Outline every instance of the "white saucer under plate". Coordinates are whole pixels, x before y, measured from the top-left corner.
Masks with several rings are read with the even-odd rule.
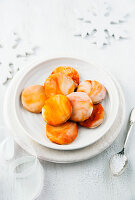
[[[10,122],[11,116],[15,120],[11,122],[13,131],[17,131],[13,128],[16,127],[22,134],[27,135],[32,139],[38,143],[46,147],[59,150],[73,150],[82,148],[92,144],[99,140],[99,139],[105,135],[112,125],[116,117],[118,111],[119,103],[119,99],[117,90],[116,86],[108,73],[101,69],[85,61],[73,58],[68,58],[64,57],[62,58],[55,58],[51,59],[38,63],[32,65],[24,68],[21,72],[19,72],[13,81],[10,89],[9,90],[9,94],[11,89],[11,88],[15,88],[12,91],[12,95],[10,95],[10,103],[7,98],[7,106],[12,107],[10,113],[7,113],[7,117]],[[96,80],[102,83],[106,87],[107,91],[107,95],[105,99],[102,103],[105,111],[105,117],[104,121],[102,125],[95,129],[88,129],[83,127],[79,127],[79,133],[77,138],[71,144],[65,145],[60,145],[50,142],[46,136],[46,124],[43,120],[41,114],[34,114],[29,112],[24,109],[21,103],[20,98],[21,93],[24,88],[31,85],[38,84],[44,84],[45,80],[57,66],[71,66],[75,68],[79,73],[80,77],[80,81],[85,80]]]
[[[12,106],[10,106],[10,104],[7,104],[7,99],[9,100],[12,95],[12,93],[14,89],[13,85],[11,85],[6,97],[6,102],[4,107],[5,113],[5,117],[7,124],[8,127],[12,129],[12,134],[15,140],[22,148],[28,152],[28,153],[33,154],[33,150],[33,147],[36,152],[39,159],[45,160],[50,162],[61,163],[70,163],[77,162],[92,158],[93,157],[100,153],[110,146],[119,134],[122,127],[124,123],[125,115],[125,102],[124,98],[123,93],[120,86],[117,81],[113,79],[117,88],[119,96],[119,102],[120,102],[116,118],[113,124],[107,132],[103,137],[93,144],[81,149],[69,151],[65,151],[61,150],[61,151],[48,148],[41,145],[33,141],[28,135],[24,134],[19,130],[17,126],[15,126],[14,119],[10,114],[11,112],[12,114]],[[10,101],[11,105],[13,104],[13,100],[11,97],[11,101]],[[28,144],[32,144],[32,149]]]

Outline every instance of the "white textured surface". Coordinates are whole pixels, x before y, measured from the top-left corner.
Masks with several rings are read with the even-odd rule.
[[[88,6],[90,1],[88,0],[80,1],[82,0],[37,0],[22,0],[5,0],[0,2],[0,17],[1,31],[0,35],[8,33],[13,30],[15,30],[22,34],[28,40],[32,41],[40,46],[37,57],[32,57],[30,61],[36,59],[40,55],[51,55],[59,53],[59,55],[64,53],[69,56],[73,54],[77,55],[81,53],[82,56],[88,56],[91,60],[103,66],[114,74],[122,86],[125,95],[127,115],[126,119],[128,118],[129,112],[135,104],[135,97],[134,93],[135,89],[135,61],[134,57],[135,47],[135,13],[131,16],[127,26],[130,33],[130,38],[119,42],[115,42],[110,46],[102,50],[98,49],[94,45],[90,45],[87,41],[72,37],[74,31],[75,21],[74,22],[75,16],[73,10],[84,6]],[[126,129],[126,124],[125,124],[121,133],[115,142],[105,151],[101,154],[89,160],[74,164],[55,164],[47,162],[41,162],[44,166],[45,176],[44,188],[38,200],[58,200],[62,199],[67,200],[85,200],[89,199],[100,200],[109,200],[107,199],[116,200],[122,199],[124,200],[135,199],[135,168],[135,150],[134,146],[135,140],[134,128],[133,130],[128,145],[127,153],[129,160],[129,164],[127,169],[123,175],[117,178],[110,174],[108,162],[112,154],[120,150],[123,142]],[[0,168],[0,200],[12,200],[12,195],[14,192],[8,174],[8,165]],[[2,113],[4,99],[4,95],[9,84],[0,87],[0,125],[4,124]],[[18,156],[27,154],[17,146],[16,149]],[[125,8],[121,0],[118,3],[117,7]],[[135,7],[135,3],[133,0],[129,0],[127,4],[131,4]],[[3,172],[5,168],[6,173]]]

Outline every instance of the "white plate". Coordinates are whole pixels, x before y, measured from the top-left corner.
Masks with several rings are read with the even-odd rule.
[[[12,130],[11,133],[15,140],[17,144],[18,144],[26,151],[30,154],[35,155],[35,151],[38,157],[38,158],[46,161],[58,163],[72,163],[81,161],[92,158],[93,157],[100,153],[110,146],[119,134],[122,127],[125,122],[125,102],[124,98],[123,93],[120,86],[116,80],[111,76],[116,85],[118,91],[119,97],[119,102],[120,102],[117,114],[117,116],[113,124],[104,136],[96,142],[84,148],[79,149],[70,151],[66,151],[62,150],[61,151],[49,148],[46,147],[41,145],[33,140],[21,130],[19,124],[15,123],[13,116],[13,112],[14,110],[12,106],[11,105],[13,105],[13,101],[12,94],[14,90],[14,87],[18,81],[20,77],[21,76],[16,76],[9,87],[7,93],[5,97],[4,112],[5,116],[5,121],[8,128]],[[9,98],[10,100],[10,104],[8,102]],[[123,129],[121,132],[123,133]],[[33,151],[34,148],[34,153]]]
[[[72,58],[56,58],[54,59],[47,60],[39,64],[35,64],[26,68],[17,75],[20,76],[18,83],[15,86],[12,96],[14,104],[13,103],[14,111],[13,116],[19,128],[19,130],[26,134],[38,143],[42,145],[53,149],[64,150],[68,150],[79,149],[87,146],[95,142],[105,135],[105,134],[109,129],[112,125],[116,117],[118,109],[119,103],[119,99],[117,89],[114,83],[108,73],[99,68],[98,68],[91,64],[81,60]],[[53,69],[61,65],[65,65],[74,67],[79,72],[80,76],[80,81],[89,79],[98,81],[102,83],[106,88],[108,93],[106,98],[103,103],[103,106],[105,110],[105,119],[102,125],[95,129],[90,129],[79,127],[79,134],[75,141],[68,145],[58,145],[50,142],[46,136],[45,123],[42,118],[40,114],[34,114],[27,111],[22,107],[20,100],[20,95],[23,89],[28,86],[36,84],[44,84],[45,79],[48,77]]]

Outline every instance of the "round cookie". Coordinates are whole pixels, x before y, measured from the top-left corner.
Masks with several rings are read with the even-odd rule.
[[[46,80],[44,84],[45,90],[45,91],[47,98],[48,98],[57,94],[60,94],[67,95],[71,93],[75,90],[75,84],[73,80],[68,76],[62,73],[55,73],[57,74],[53,74],[49,76]]]
[[[86,80],[82,82],[81,82],[78,87],[77,90],[77,92],[84,92],[88,94],[88,95],[91,99],[94,105],[95,104],[99,103],[105,98],[106,94],[106,90],[104,86],[100,83],[97,81]]]
[[[84,127],[91,128],[95,128],[102,124],[102,123],[104,119],[104,109],[101,104],[95,104],[97,105],[93,105],[93,111],[91,115],[88,119],[84,121],[79,123],[79,125],[83,126]]]
[[[69,121],[61,125],[57,126],[52,126],[48,124],[46,126],[46,134],[48,138],[50,141],[61,145],[68,144],[69,144],[75,140],[75,139],[78,135],[78,127],[76,123],[72,122],[69,122]]]
[[[67,121],[70,117],[72,112],[72,108],[71,104],[69,100],[66,96],[62,95],[56,95],[52,97],[50,97],[50,98],[46,100],[44,107],[42,109],[42,116],[44,121],[49,124],[55,126],[59,125]]]
[[[52,74],[59,73],[60,72],[65,74],[72,78],[72,79],[75,83],[77,87],[79,83],[79,74],[73,67],[67,66],[60,66],[55,69],[54,70],[52,73]]]
[[[91,100],[87,94],[83,92],[74,92],[66,96],[69,98],[69,99],[71,103],[72,107],[72,114],[70,119],[73,121],[78,122],[83,121],[89,118],[93,110],[93,105]]]
[[[34,86],[30,86],[26,88],[22,91],[21,97],[21,101],[24,108],[29,111],[35,113],[40,113],[42,111],[42,107],[44,106],[46,98],[44,86],[38,85],[32,85]]]

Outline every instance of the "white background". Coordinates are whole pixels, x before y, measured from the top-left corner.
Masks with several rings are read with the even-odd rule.
[[[88,41],[80,38],[76,38],[73,36],[76,22],[75,13],[75,9],[87,8],[91,1],[85,0],[22,0],[0,0],[0,39],[4,34],[5,38],[12,30],[18,32],[26,41],[39,46],[39,48],[35,56],[31,57],[27,62],[28,64],[42,56],[52,55],[64,55],[68,56],[77,55],[88,56],[92,61],[102,66],[109,71],[113,73],[122,86],[126,102],[126,119],[128,119],[129,113],[132,107],[135,106],[135,25],[135,12],[132,13],[127,24],[127,29],[129,32],[129,39],[115,42],[106,48],[99,49]],[[99,155],[92,159],[83,162],[72,164],[55,164],[47,162],[42,162],[45,174],[44,188],[38,199],[39,200],[47,199],[45,200],[85,200],[89,199],[100,200],[109,200],[107,199],[116,200],[122,199],[124,200],[135,199],[135,135],[135,128],[132,132],[132,134],[128,144],[127,155],[129,159],[129,164],[127,169],[121,177],[113,177],[109,170],[109,160],[112,154],[120,150],[126,133],[126,123],[119,136],[112,146]],[[8,178],[6,181],[0,174],[0,200],[11,200],[11,193],[14,192],[8,185]],[[2,109],[3,109],[4,95],[8,86],[12,80],[6,84],[0,86],[0,125],[4,124]],[[131,6],[135,7],[135,2],[130,0],[129,0],[123,9],[127,10],[128,6]],[[116,2],[116,7],[119,8],[123,7],[123,1]],[[16,147],[20,153],[25,153],[18,147]],[[2,74],[2,66],[0,72]],[[8,56],[5,51],[5,56]]]

